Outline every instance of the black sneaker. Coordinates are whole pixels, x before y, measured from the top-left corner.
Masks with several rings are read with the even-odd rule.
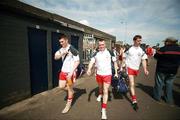
[[[132,102],[132,106],[135,111],[137,111],[139,108],[137,104],[137,102],[133,103]]]

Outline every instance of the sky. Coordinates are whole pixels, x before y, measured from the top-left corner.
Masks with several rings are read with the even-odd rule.
[[[60,15],[81,23],[102,31],[115,36],[117,41],[122,41],[131,44],[133,43],[133,36],[138,34],[143,36],[142,42],[148,44],[152,46],[158,44],[163,45],[163,40],[168,37],[174,37],[179,40],[180,38],[180,0],[19,0],[30,5],[37,7],[46,11]]]

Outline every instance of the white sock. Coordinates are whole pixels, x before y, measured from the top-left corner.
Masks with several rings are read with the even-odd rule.
[[[102,115],[101,119],[107,119],[106,110],[105,108],[102,108]]]

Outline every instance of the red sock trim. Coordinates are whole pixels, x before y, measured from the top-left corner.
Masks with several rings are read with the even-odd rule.
[[[73,97],[70,97],[66,100],[68,101],[72,101]]]
[[[132,97],[131,95],[132,101],[136,101],[137,100],[136,95],[132,95]]]
[[[74,98],[68,98],[68,100],[72,100]]]
[[[107,104],[103,103],[102,103],[102,108],[105,108],[106,110]]]

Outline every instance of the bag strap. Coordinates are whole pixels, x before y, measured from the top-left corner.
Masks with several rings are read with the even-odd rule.
[[[61,61],[64,62],[66,58],[68,53],[66,53],[64,59]]]
[[[68,50],[69,51],[75,56],[77,56],[79,53],[71,44]],[[64,62],[66,58],[68,53],[67,53],[64,58],[63,61]]]
[[[63,60],[61,61],[64,62],[68,54],[69,53],[66,53]],[[68,52],[70,49],[69,47]]]

